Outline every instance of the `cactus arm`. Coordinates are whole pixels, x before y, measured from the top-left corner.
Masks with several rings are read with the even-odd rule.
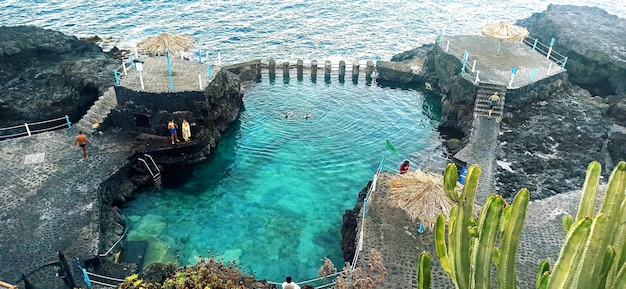
[[[493,194],[488,196],[487,200],[481,212],[478,224],[478,230],[479,234],[477,239],[474,244],[472,254],[472,261],[473,267],[470,274],[470,280],[473,280],[471,288],[491,288],[491,269],[496,238],[499,232],[499,223],[504,204],[502,197]]]
[[[620,161],[616,166],[610,176],[603,201],[601,210],[609,219],[609,223],[603,237],[610,241],[609,242],[615,250],[614,263],[607,278],[607,285],[612,285],[614,278],[622,264],[625,262],[624,241],[626,237],[626,229],[624,225],[626,222],[626,199],[624,199],[624,191],[626,187],[626,162]],[[608,204],[610,198],[615,202],[621,199],[619,207],[615,208],[613,204]],[[605,212],[610,210],[611,214]],[[612,210],[605,209],[609,208]]]
[[[610,245],[605,252],[605,254],[603,260],[599,279],[596,288],[600,289],[605,288],[606,288],[608,273],[609,273],[615,257],[615,250]]]
[[[626,188],[626,162],[620,161],[611,174],[608,183],[603,201],[599,212],[604,214],[605,216],[610,217],[619,216],[622,203],[624,199],[624,192]],[[609,222],[605,236],[612,244],[614,234],[618,225],[616,220],[620,218],[612,218],[613,222]]]
[[[600,213],[593,218],[590,230],[589,237],[584,245],[582,254],[577,266],[576,273],[577,279],[578,281],[574,285],[578,284],[577,287],[582,288],[595,288],[599,281],[602,268],[598,261],[604,259],[608,241],[604,237],[604,233],[607,228],[607,216]]]
[[[549,261],[543,259],[540,263],[536,283],[536,288],[539,289],[545,289],[547,286],[547,282],[549,278],[549,274],[550,266]]]
[[[583,185],[582,194],[576,218],[577,221],[585,217],[593,218],[594,216],[595,205],[597,197],[599,184],[599,180],[601,171],[601,166],[599,162],[593,161],[588,165],[586,173],[586,177]]]
[[[584,242],[588,234],[591,223],[591,219],[585,218],[575,222],[569,230],[564,244],[561,249],[558,260],[556,262],[548,283],[547,289],[569,289],[570,279],[575,274],[571,274],[570,268],[575,266],[579,259],[578,257],[581,250],[579,250],[581,242]]]
[[[468,228],[469,224],[469,220],[472,216],[473,212],[475,194],[478,182],[481,172],[481,168],[476,165],[471,165],[468,171],[465,184],[463,189],[463,193],[461,197],[453,230],[456,230],[455,238],[450,241],[455,242],[454,253],[454,258],[451,259],[454,264],[454,268],[456,281],[457,289],[462,289],[469,288],[470,280],[469,280],[471,264],[470,255],[471,237]]]
[[[547,289],[547,286],[550,274],[549,272],[545,272],[540,276],[538,277],[541,278],[537,280],[536,288],[539,289]]]
[[[454,241],[456,238],[457,231],[455,229],[455,224],[458,212],[458,206],[453,206],[450,211],[448,229],[448,256],[450,268],[450,276],[456,288],[457,281],[456,278],[455,257],[455,249],[457,245]]]
[[[567,231],[571,228],[572,223],[573,225],[574,220],[572,216],[568,214],[569,215],[564,215],[562,219],[562,224],[566,232]]]
[[[495,247],[493,253],[493,263],[496,268],[498,268],[500,261],[500,251],[498,247]]]
[[[437,220],[435,230],[435,235],[436,251],[438,255],[443,269],[448,276],[452,276],[451,272],[450,263],[448,256],[445,237],[446,218],[445,214],[439,214]]]
[[[456,202],[459,198],[459,195],[456,189],[458,179],[458,175],[457,168],[455,164],[449,163],[446,168],[444,174],[444,191],[448,197]]]
[[[417,274],[418,278],[418,289],[431,289],[431,272],[430,261],[431,257],[428,252],[425,251],[420,254],[419,259],[419,265]]]
[[[614,282],[612,286],[619,286],[617,287],[610,287],[613,288],[626,288],[626,264],[622,264],[621,268],[620,266],[619,269],[619,270],[615,278]]]
[[[529,191],[526,189],[521,189],[516,195],[511,206],[509,219],[501,237],[501,246],[500,253],[501,253],[499,269],[497,274],[498,282],[500,288],[516,288],[516,273],[515,271],[516,255],[522,228],[526,213],[526,209],[529,202]]]
[[[510,206],[505,206],[502,216],[500,224],[500,234],[503,234],[506,227],[510,218],[511,212],[511,206],[509,205]]]

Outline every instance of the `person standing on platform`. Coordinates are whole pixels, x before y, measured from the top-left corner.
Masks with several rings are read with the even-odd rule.
[[[191,134],[190,129],[190,125],[186,119],[183,119],[182,124],[182,134],[183,138],[186,142],[190,140]]]
[[[176,142],[180,142],[178,138],[177,137],[177,126],[172,119],[168,124],[168,129],[170,133],[171,137],[171,142],[173,146],[175,143]]]
[[[89,142],[87,138],[83,133],[84,132],[80,131],[79,132],[75,139],[74,144],[74,149],[77,149],[77,147],[79,144],[82,149],[84,159],[87,160],[88,158],[87,150],[86,146],[88,142]]]

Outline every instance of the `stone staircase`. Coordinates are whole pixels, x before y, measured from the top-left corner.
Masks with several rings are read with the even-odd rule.
[[[505,85],[501,85],[486,83],[480,83],[478,91],[476,96],[474,110],[474,117],[483,116],[488,117],[489,107],[489,99],[492,94],[497,91],[500,97],[500,102],[494,109],[492,113],[492,117],[496,119],[499,123],[502,117],[504,108],[505,97],[507,89]]]
[[[117,104],[117,100],[115,92],[114,87],[110,87],[107,91],[103,93],[100,97],[91,107],[87,113],[81,119],[75,126],[79,130],[87,135],[91,135],[95,130],[91,127],[95,123],[102,123],[109,113]]]

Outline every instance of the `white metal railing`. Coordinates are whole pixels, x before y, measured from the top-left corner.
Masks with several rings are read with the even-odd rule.
[[[69,118],[66,114],[64,117],[43,121],[31,123],[27,123],[20,125],[4,128],[0,128],[0,140],[24,136],[31,136],[35,134],[47,131],[59,129],[65,127],[71,128],[71,121],[70,123]],[[55,124],[48,126],[47,125],[51,123],[62,121],[62,124]],[[8,134],[4,134],[5,130]],[[23,129],[23,132],[18,130]],[[12,132],[16,130],[19,132]],[[47,126],[39,127],[43,125]]]

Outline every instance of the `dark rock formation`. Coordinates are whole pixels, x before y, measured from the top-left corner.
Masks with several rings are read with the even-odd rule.
[[[626,20],[610,14],[600,8],[565,5],[549,5],[546,11],[534,14],[526,19],[520,20],[516,23],[528,29],[532,37],[547,45],[555,38],[553,50],[569,58],[565,67],[568,71],[570,81],[590,91],[592,95],[598,95],[602,96],[626,93],[626,61],[626,49]]]
[[[390,86],[404,86],[408,84],[419,84],[424,82],[423,73],[424,60],[428,52],[432,50],[433,44],[427,44],[415,49],[395,55],[390,61],[378,61],[376,64],[376,70],[378,74],[377,81],[380,84]]]
[[[343,221],[341,229],[341,242],[340,246],[343,252],[344,261],[351,263],[355,255],[358,238],[356,234],[357,230],[358,219],[361,217],[361,213],[363,202],[367,195],[369,189],[372,184],[372,181],[369,181],[368,183],[359,193],[356,204],[352,210],[346,210],[343,216]]]
[[[71,122],[77,122],[98,97],[102,93],[114,82],[112,71],[119,65],[113,58],[102,52],[101,48],[96,45],[81,41],[77,38],[58,32],[31,26],[4,27],[0,28],[0,96],[0,127],[4,127],[53,119],[69,115]]]

